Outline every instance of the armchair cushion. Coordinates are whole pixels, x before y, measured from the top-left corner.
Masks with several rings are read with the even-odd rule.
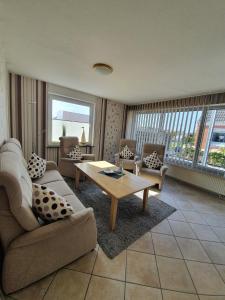
[[[143,158],[143,161],[146,166],[151,169],[160,169],[160,168],[163,164],[161,160],[159,158],[156,151],[153,152],[153,153]]]
[[[120,153],[120,158],[127,159],[134,159],[135,154],[129,149],[127,145],[125,145],[125,146]]]
[[[77,145],[73,148],[74,149],[67,154],[70,158],[77,160],[81,160],[82,159],[82,155],[79,145]]]

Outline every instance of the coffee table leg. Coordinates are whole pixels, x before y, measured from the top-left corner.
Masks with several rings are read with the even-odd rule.
[[[115,228],[117,214],[118,200],[117,198],[112,197],[111,200],[111,204],[110,219],[110,229],[113,231]]]
[[[80,175],[80,171],[76,166],[75,173],[75,188],[78,189],[79,187]]]
[[[148,188],[146,188],[145,190],[144,188],[143,197],[143,211],[145,211],[147,205],[148,197]]]

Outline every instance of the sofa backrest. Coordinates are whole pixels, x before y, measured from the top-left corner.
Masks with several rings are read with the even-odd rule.
[[[71,152],[76,145],[79,145],[79,141],[78,137],[73,137],[67,136],[65,137],[61,137],[59,138],[60,142],[60,157],[64,157],[69,158],[67,154],[69,154],[69,152]]]
[[[26,168],[26,164],[22,152],[21,147],[18,141],[10,138],[0,149],[0,237],[4,248],[6,248],[11,240],[25,231],[31,231],[40,226],[32,211],[32,183]]]

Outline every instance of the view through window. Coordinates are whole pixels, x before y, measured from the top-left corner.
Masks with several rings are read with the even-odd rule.
[[[50,143],[59,143],[59,137],[64,136],[77,136],[81,140],[82,133],[85,132],[85,137],[87,142],[91,142],[92,118],[92,104],[87,103],[74,100],[51,95],[49,104],[50,106],[50,122],[51,120],[50,128],[51,128],[49,136]]]
[[[136,112],[134,114],[132,128],[132,138],[137,139],[137,149],[139,154],[141,154],[144,143],[163,144],[166,146],[166,153],[165,158],[168,162],[196,168],[209,168],[224,172],[225,170],[225,108],[215,107],[217,108],[204,108],[188,107],[190,108],[171,109],[166,111]]]

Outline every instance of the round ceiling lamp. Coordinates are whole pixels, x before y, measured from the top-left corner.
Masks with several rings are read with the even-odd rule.
[[[97,72],[101,74],[106,75],[111,74],[113,72],[113,68],[110,65],[102,63],[97,63],[93,65],[93,67],[96,71]]]

